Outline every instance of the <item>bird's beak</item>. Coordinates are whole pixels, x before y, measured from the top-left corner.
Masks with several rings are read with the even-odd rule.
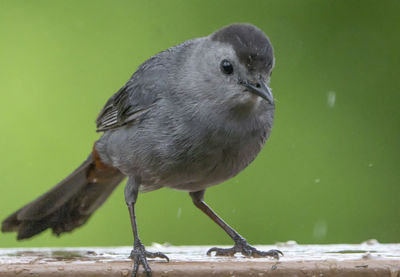
[[[239,81],[240,84],[247,88],[248,91],[258,96],[259,96],[269,102],[269,104],[274,104],[274,99],[270,88],[263,82],[262,81],[256,84],[254,84],[248,81]]]

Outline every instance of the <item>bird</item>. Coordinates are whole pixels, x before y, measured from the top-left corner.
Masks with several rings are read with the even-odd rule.
[[[133,248],[129,257],[133,260],[132,277],[136,276],[141,265],[147,277],[153,276],[147,258],[161,258],[170,261],[165,254],[148,252],[139,238],[135,206],[139,192],[150,192],[164,187],[188,192],[195,206],[207,215],[233,239],[234,246],[230,248],[213,247],[206,253],[224,256],[232,256],[237,253],[250,257],[272,257],[278,259],[283,253],[278,250],[260,251],[249,244],[246,239],[219,217],[204,201],[205,190],[235,176],[249,165],[262,149],[270,135],[273,124],[275,105],[270,85],[270,79],[275,62],[273,47],[269,39],[261,29],[249,23],[234,23],[219,29],[207,36],[189,40],[156,54],[143,63],[121,89],[109,98],[96,120],[97,132],[103,133],[95,143],[87,159],[73,172],[50,190],[13,213],[2,222],[1,232],[17,232],[17,240],[27,239],[49,228],[56,235],[71,231],[85,223],[124,179],[128,178],[124,192],[133,234]]]

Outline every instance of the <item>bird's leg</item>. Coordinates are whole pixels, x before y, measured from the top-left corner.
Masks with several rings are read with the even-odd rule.
[[[262,251],[258,250],[247,243],[246,239],[244,238],[237,232],[220,218],[203,200],[204,196],[205,190],[195,192],[190,192],[194,205],[202,211],[208,216],[226,232],[233,240],[236,244],[231,248],[223,248],[213,247],[207,251],[207,255],[211,255],[212,251],[218,256],[232,256],[236,253],[241,253],[245,256],[250,257],[264,257],[269,256],[279,260],[279,255],[284,255],[281,251],[273,249],[268,251]]]
[[[132,177],[129,177],[127,184],[125,188],[125,198],[129,211],[131,223],[134,239],[134,247],[131,252],[130,257],[134,262],[132,273],[131,277],[135,277],[138,271],[139,265],[142,264],[147,277],[151,277],[152,273],[149,265],[148,266],[147,258],[156,258],[156,257],[165,259],[169,262],[169,258],[164,254],[160,252],[153,253],[151,252],[147,252],[138,235],[136,220],[135,211],[134,207],[137,199],[139,185],[141,181]]]

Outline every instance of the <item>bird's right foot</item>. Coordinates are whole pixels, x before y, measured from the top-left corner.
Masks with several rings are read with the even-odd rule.
[[[278,260],[280,256],[283,256],[283,253],[281,251],[274,249],[267,251],[261,251],[249,245],[245,239],[241,237],[240,237],[235,240],[235,245],[231,248],[222,248],[214,247],[208,250],[206,254],[210,256],[212,252],[215,252],[216,256],[233,256],[237,253],[240,253],[246,257],[260,258],[261,257],[271,257]]]
[[[131,276],[136,277],[140,263],[143,267],[147,277],[151,277],[152,275],[151,269],[149,265],[148,264],[147,258],[159,258],[166,259],[168,263],[169,262],[169,258],[164,254],[161,252],[150,252],[146,251],[144,245],[140,243],[135,245],[133,250],[131,252],[130,257],[134,262],[133,268]]]

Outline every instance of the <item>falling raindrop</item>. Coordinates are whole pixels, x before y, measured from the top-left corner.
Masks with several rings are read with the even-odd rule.
[[[322,240],[326,237],[327,233],[327,229],[328,227],[326,222],[324,221],[319,221],[315,223],[313,229],[313,235],[316,240]]]
[[[177,219],[180,219],[182,211],[183,210],[179,207],[177,211]]]
[[[329,91],[327,94],[327,104],[329,108],[333,108],[335,106],[336,98],[336,93],[333,91]]]

